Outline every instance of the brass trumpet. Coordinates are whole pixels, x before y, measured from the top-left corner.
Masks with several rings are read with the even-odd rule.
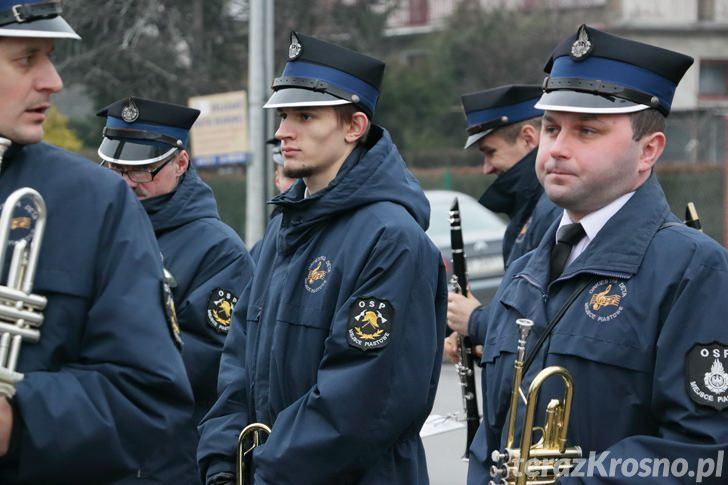
[[[26,187],[17,190],[10,194],[5,201],[0,216],[0,268],[4,267],[5,255],[11,230],[19,228],[28,229],[30,235],[15,242],[12,252],[6,284],[0,284],[0,394],[9,398],[14,395],[17,382],[23,379],[23,374],[16,371],[19,354],[22,341],[37,342],[40,337],[40,327],[44,321],[42,311],[47,303],[46,297],[31,293],[47,217],[45,203],[41,195],[33,189]],[[31,217],[14,218],[13,214],[20,204]],[[0,139],[0,166],[5,150],[11,145],[8,140]]]
[[[527,397],[523,396],[521,386],[526,339],[533,325],[533,321],[519,318],[516,322],[519,328],[518,353],[514,366],[515,371],[510,411],[506,449],[493,451],[491,459],[498,464],[491,467],[490,474],[493,479],[488,485],[503,483],[511,485],[541,485],[554,484],[558,477],[575,466],[574,460],[583,456],[580,446],[567,446],[567,433],[573,393],[573,379],[565,367],[551,366],[539,371],[529,388]],[[565,393],[563,401],[552,399],[547,406],[545,422],[543,427],[534,427],[534,417],[540,388],[546,380],[557,375],[564,381]],[[514,447],[515,422],[519,397],[525,401],[526,409],[520,447]],[[538,442],[532,445],[533,433],[540,430],[542,437]]]
[[[245,460],[248,455],[253,452],[254,449],[261,444],[262,438],[267,437],[271,432],[271,428],[262,423],[251,423],[244,428],[240,434],[238,439],[237,456],[237,462],[236,481],[237,485],[246,485],[246,474]],[[246,448],[246,440],[250,434],[252,441],[250,446]]]

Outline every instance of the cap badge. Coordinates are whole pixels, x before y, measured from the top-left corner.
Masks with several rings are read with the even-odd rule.
[[[123,108],[121,114],[122,120],[127,123],[132,123],[138,119],[140,114],[139,110],[131,98],[129,98],[128,102]]]
[[[586,58],[591,52],[593,47],[588,35],[585,25],[582,25],[579,29],[577,36],[577,40],[575,40],[571,47],[570,56],[574,61],[580,61]]]
[[[288,56],[289,60],[294,60],[300,57],[302,50],[302,46],[299,41],[299,40],[295,34],[291,34],[291,44],[289,45]]]

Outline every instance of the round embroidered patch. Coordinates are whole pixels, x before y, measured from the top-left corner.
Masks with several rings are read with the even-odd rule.
[[[717,342],[709,344],[695,344],[686,355],[686,381],[688,394],[693,401],[702,405],[712,407],[720,411],[728,406],[728,356],[728,345]]]
[[[219,332],[223,333],[227,333],[230,325],[234,306],[237,303],[238,299],[232,292],[221,288],[215,288],[210,294],[208,302],[207,315],[207,319],[208,323]]]
[[[365,351],[384,347],[390,342],[394,311],[389,301],[373,298],[362,298],[356,300],[349,308],[349,321],[347,331],[347,338],[349,345]]]
[[[587,300],[584,304],[584,310],[587,316],[592,319],[601,323],[608,322],[618,317],[623,310],[623,302],[627,294],[627,289],[626,285],[623,281],[616,279],[605,279],[594,284],[590,289],[587,296]]]
[[[332,266],[331,262],[324,256],[320,256],[315,259],[309,264],[307,273],[304,284],[306,290],[312,293],[316,293],[323,289],[326,284],[328,274],[331,272]]]

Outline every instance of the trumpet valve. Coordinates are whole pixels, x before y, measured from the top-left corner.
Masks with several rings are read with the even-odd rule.
[[[502,451],[498,450],[494,450],[491,454],[491,458],[493,462],[498,463],[503,461],[504,462],[509,460],[509,455],[508,450],[502,452]]]

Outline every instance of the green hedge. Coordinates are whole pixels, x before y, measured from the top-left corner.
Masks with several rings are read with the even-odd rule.
[[[672,209],[678,216],[683,217],[686,204],[691,201],[696,204],[705,232],[722,243],[724,231],[723,222],[723,173],[721,167],[713,166],[691,171],[682,171],[674,169],[658,171],[658,177],[664,189]],[[202,173],[201,175],[211,186],[215,193],[222,219],[241,235],[245,234],[245,177],[239,174],[223,176]],[[460,168],[456,169],[431,169],[413,170],[424,189],[449,189],[463,192],[478,198],[493,180],[493,176],[485,176],[480,173],[478,168]]]

